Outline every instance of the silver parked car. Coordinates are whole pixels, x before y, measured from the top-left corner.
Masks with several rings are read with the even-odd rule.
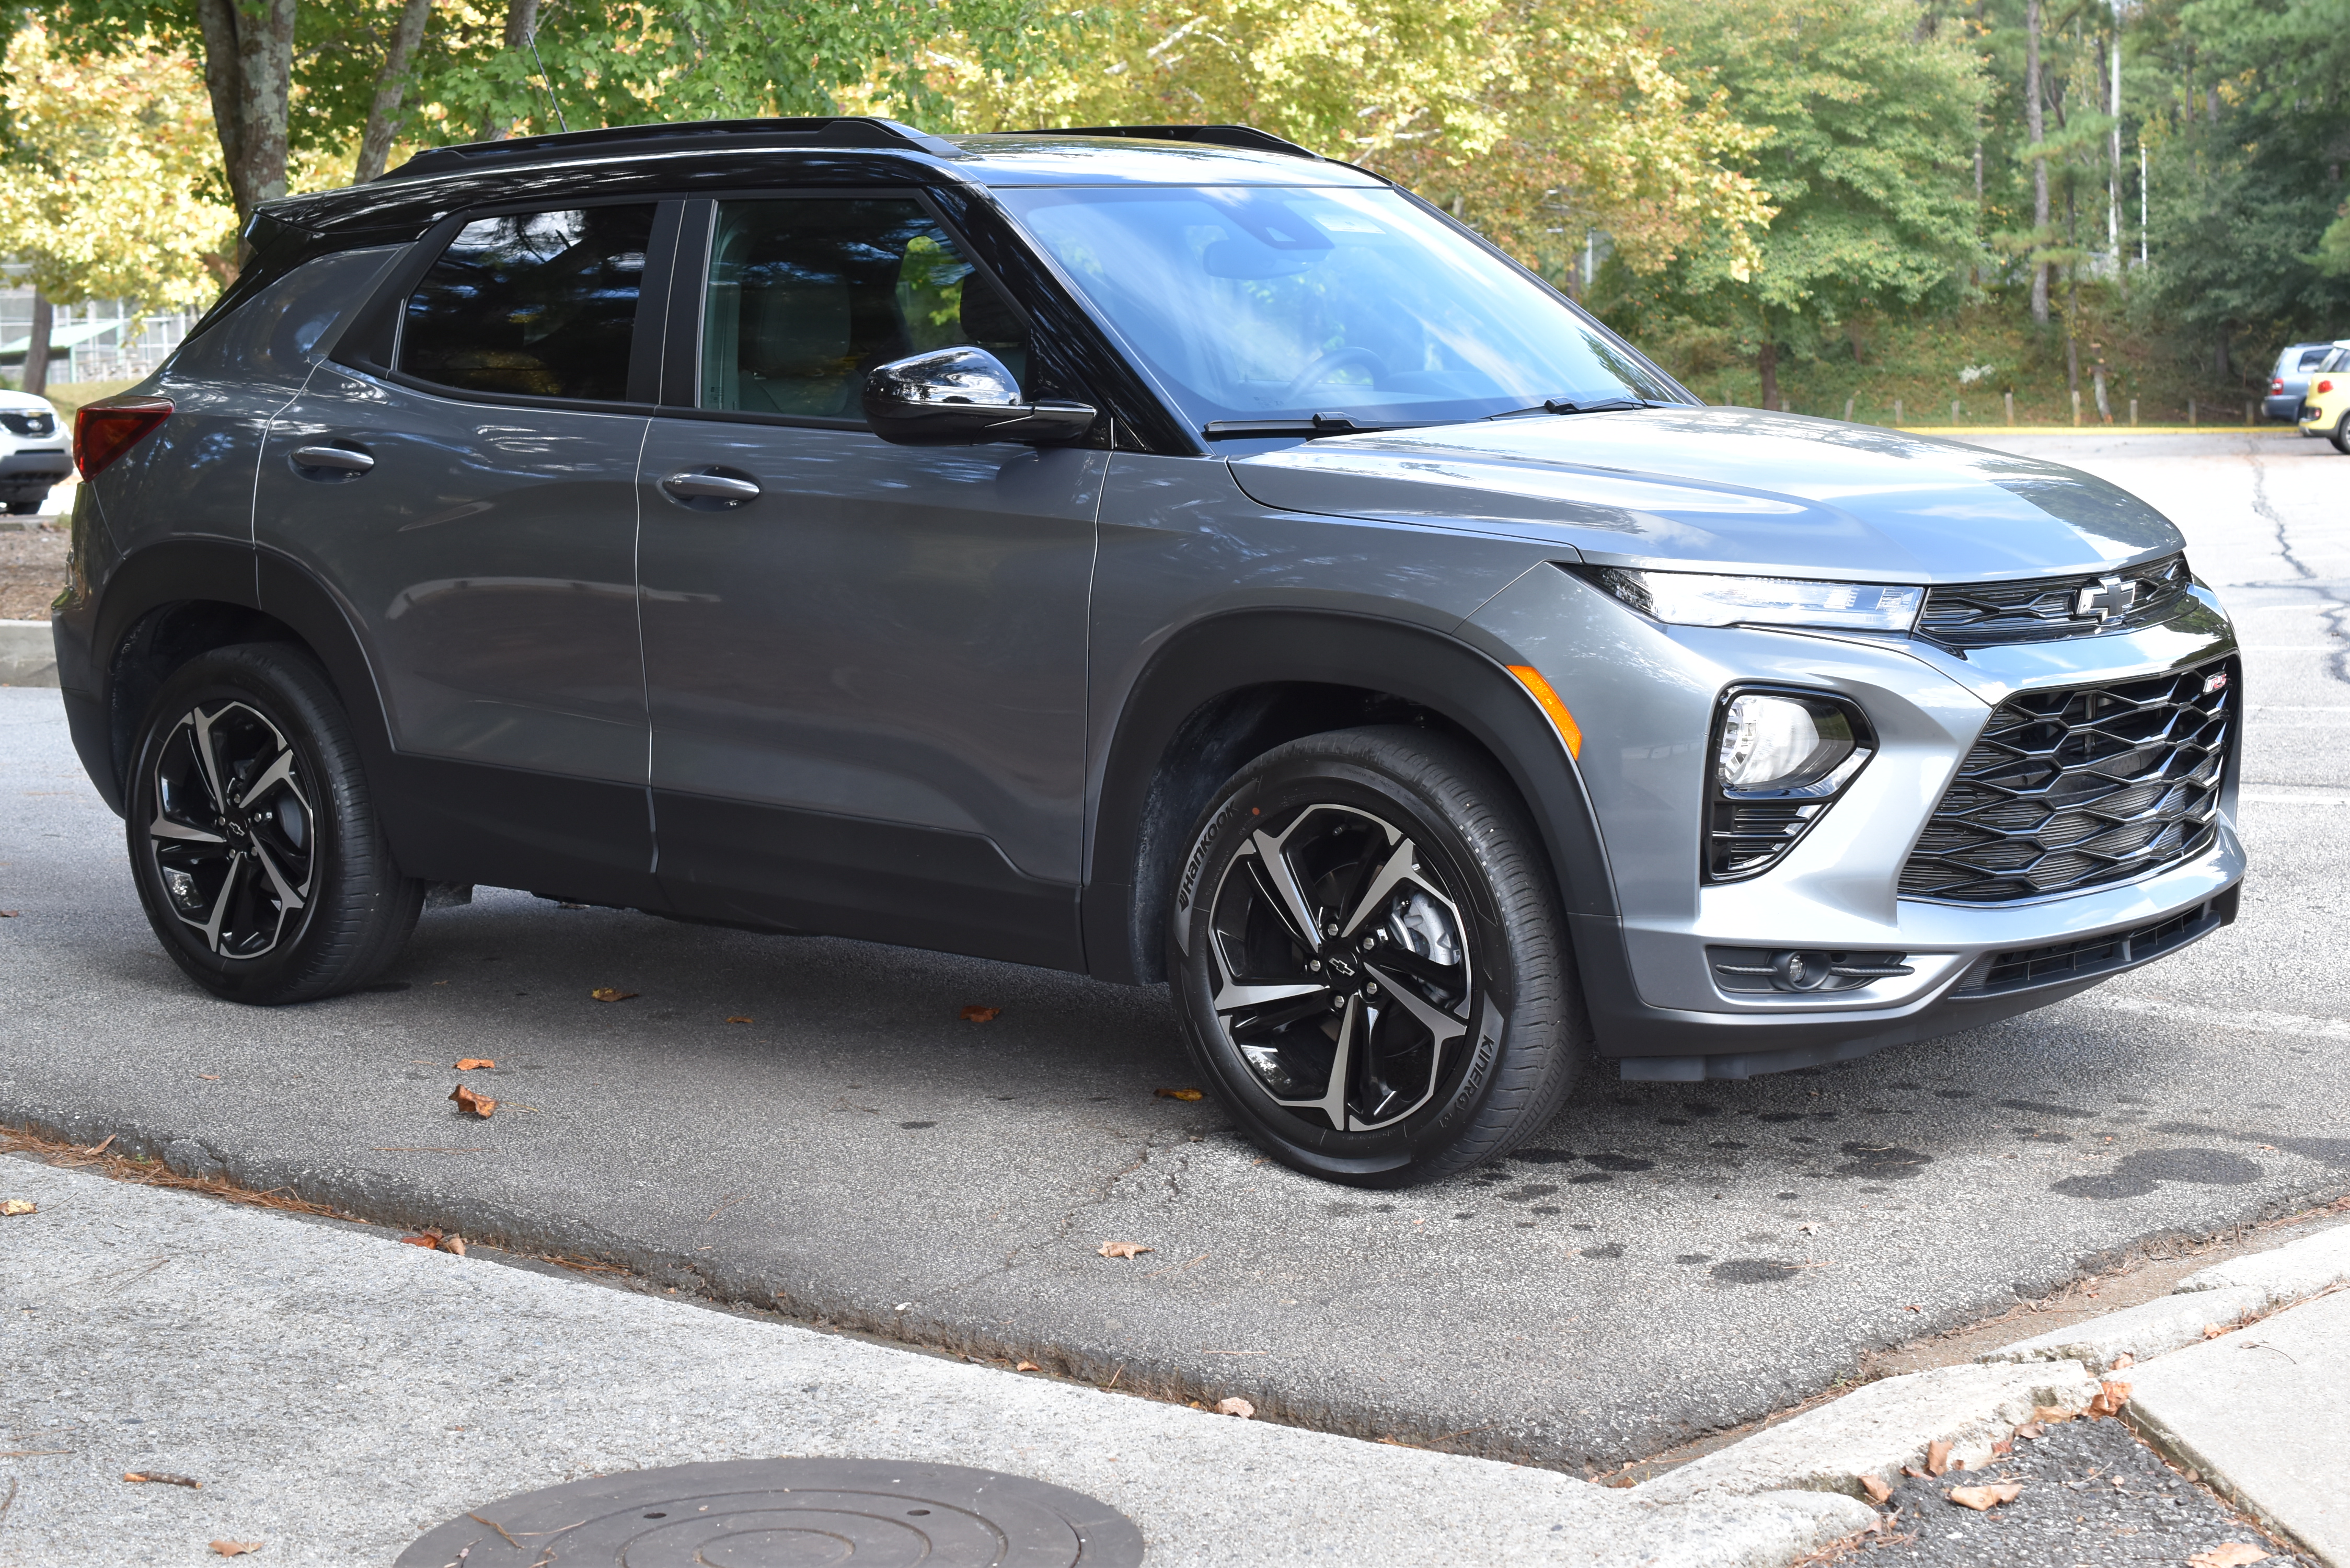
[[[1281,1160],[1338,1180],[1395,1186],[1494,1158],[1539,1129],[1593,1064],[1652,1081],[1738,1077],[1843,1060],[2045,1006],[2231,921],[2245,859],[2232,823],[2241,687],[2232,628],[2160,514],[2107,483],[2058,466],[1880,429],[1700,403],[1630,346],[1445,213],[1381,179],[1242,128],[1124,128],[940,140],[881,120],[834,119],[644,127],[435,150],[370,184],[266,205],[238,282],[154,378],[81,414],[72,587],[55,625],[68,712],[90,777],[126,817],[135,878],[160,940],[192,979],[224,998],[276,1003],[351,989],[390,965],[431,891],[484,884],[769,931],[829,932],[1168,986],[1203,1075],[1240,1126]]]

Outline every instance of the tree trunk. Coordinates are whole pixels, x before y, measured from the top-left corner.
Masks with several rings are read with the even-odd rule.
[[[422,38],[433,0],[406,0],[377,80],[376,89],[361,140],[353,182],[365,183],[381,175],[400,123],[400,110],[409,66]]]
[[[1780,400],[1777,379],[1777,344],[1766,337],[1758,347],[1757,366],[1761,382],[1759,405],[1767,410],[1778,408]]]
[[[2230,375],[2230,335],[2229,327],[2223,323],[2218,328],[2215,343],[2213,368],[2215,377],[2223,379]]]
[[[2050,321],[2048,265],[2037,254],[2045,243],[2050,216],[2050,197],[2047,162],[2041,150],[2044,137],[2041,56],[2042,0],[2027,0],[2025,93],[2027,127],[2033,164],[2034,202],[2033,260],[2032,265],[2031,308],[2033,323],[2044,326]]]
[[[242,223],[249,220],[256,205],[286,193],[294,26],[296,0],[197,0],[198,19],[205,48],[205,76],[231,192]]]
[[[508,0],[503,39],[504,48],[508,51],[519,51],[531,46],[540,0]],[[515,120],[498,118],[494,110],[486,111],[480,126],[478,139],[484,141],[504,139],[512,130]]]
[[[2106,366],[2100,360],[2093,368],[2093,380],[2095,401],[2101,422],[2109,424],[2114,421],[2108,396]]]
[[[54,328],[54,309],[49,300],[36,290],[34,295],[21,389],[29,395],[43,396],[47,390],[49,346]]]

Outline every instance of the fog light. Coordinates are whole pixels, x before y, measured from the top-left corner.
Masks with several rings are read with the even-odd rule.
[[[1856,741],[1850,722],[1839,708],[1825,701],[1774,694],[1745,693],[1732,699],[1725,710],[1717,753],[1717,779],[1723,788],[1740,792],[1784,790],[1824,779],[1856,752]]]

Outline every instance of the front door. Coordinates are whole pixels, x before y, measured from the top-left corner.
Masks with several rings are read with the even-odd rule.
[[[655,418],[642,460],[640,581],[660,879],[675,906],[690,913],[1052,964],[1078,962],[1076,893],[1082,836],[1087,606],[1104,452],[1001,444],[919,449],[887,444],[866,431],[858,399],[873,365],[931,348],[977,343],[1024,373],[1026,326],[928,207],[911,195],[806,196],[718,202],[687,227],[709,235],[695,409]]]
[[[635,591],[636,472],[648,420],[627,410],[632,337],[655,206],[635,202],[506,215],[464,224],[402,305],[396,369],[379,376],[326,362],[271,428],[256,494],[256,542],[296,561],[342,596],[366,645],[401,770],[399,806],[431,816],[406,835],[420,859],[452,875],[618,903],[653,900],[645,708]]]

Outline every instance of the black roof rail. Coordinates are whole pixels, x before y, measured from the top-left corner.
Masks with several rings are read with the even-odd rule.
[[[963,156],[962,148],[899,122],[876,117],[811,117],[723,119],[629,125],[427,149],[377,179],[390,181],[449,174],[473,170],[539,162],[598,151],[637,152],[764,146],[916,151],[937,156]]]
[[[1200,143],[1271,152],[1320,161],[1328,161],[1308,149],[1251,126],[1232,124],[1200,125],[1123,125],[1030,129],[1011,134],[1117,137]]]

